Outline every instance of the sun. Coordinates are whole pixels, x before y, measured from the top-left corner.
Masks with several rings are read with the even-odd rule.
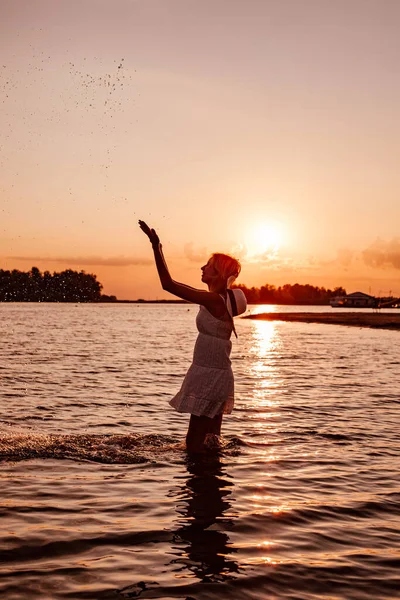
[[[248,249],[250,255],[259,255],[267,253],[276,254],[281,246],[283,241],[283,232],[280,224],[271,222],[269,223],[262,223],[258,224],[248,231],[249,233],[246,239],[246,246]]]

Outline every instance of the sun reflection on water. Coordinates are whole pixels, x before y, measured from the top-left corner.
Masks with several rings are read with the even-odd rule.
[[[281,434],[284,410],[282,399],[285,387],[285,378],[282,365],[282,358],[285,354],[280,324],[272,321],[253,321],[249,333],[247,350],[250,357],[248,372],[252,382],[251,393],[248,397],[248,409],[247,423],[251,426],[250,437],[246,442],[250,451],[256,452],[257,460],[264,468],[257,485],[243,499],[250,516],[255,515],[279,520],[293,510],[291,503],[277,492],[273,480],[279,464],[282,459],[281,445],[284,438]],[[277,565],[282,561],[276,541],[263,538],[257,540],[255,556],[246,557],[246,565],[267,564],[271,566]],[[250,544],[256,540],[251,540]]]
[[[263,413],[258,413],[258,418],[262,420],[271,418],[268,409],[276,408],[279,404],[276,397],[279,388],[281,384],[277,362],[277,358],[281,342],[277,331],[275,322],[263,321],[254,321],[250,341],[249,352],[253,359],[249,367],[250,373],[254,383],[252,398],[252,404],[254,408],[263,409]],[[279,417],[279,412],[274,411],[276,417]]]
[[[254,326],[252,334],[254,352],[260,357],[264,357],[270,353],[274,348],[277,342],[276,329],[276,323],[273,321],[253,321]]]

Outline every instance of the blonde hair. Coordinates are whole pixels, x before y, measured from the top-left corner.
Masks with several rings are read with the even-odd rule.
[[[235,258],[229,255],[220,253],[213,253],[210,258],[212,260],[212,264],[215,269],[221,277],[225,280],[227,288],[230,288],[233,283],[240,273],[241,269],[241,265],[239,261]]]

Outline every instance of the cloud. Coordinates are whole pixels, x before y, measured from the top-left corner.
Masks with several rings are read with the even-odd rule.
[[[67,264],[73,266],[110,266],[114,267],[129,266],[145,266],[153,264],[153,260],[136,257],[128,257],[120,256],[107,258],[96,256],[66,257],[62,257],[14,256],[8,256],[7,259],[19,261],[27,261],[31,263],[38,262]]]
[[[345,267],[345,268],[349,267],[351,263],[352,263],[355,256],[355,252],[354,251],[347,248],[342,248],[337,250],[337,260],[341,266]]]
[[[261,254],[253,255],[246,257],[246,259],[242,262],[249,265],[256,265],[262,270],[281,271],[296,270],[305,266],[303,261],[295,260],[291,257],[287,256],[282,256],[275,252],[266,252]]]
[[[344,271],[347,271],[351,265],[360,260],[360,253],[355,251],[348,248],[339,248],[336,252],[336,257],[328,259],[318,260],[315,258],[309,261],[310,265],[314,265],[325,269],[334,268],[340,268]]]
[[[256,263],[264,265],[271,265],[280,264],[282,260],[277,253],[273,252],[266,252],[264,253],[249,255],[246,260],[250,263]]]
[[[393,267],[396,269],[400,269],[400,238],[398,237],[389,241],[385,241],[378,238],[367,248],[362,253],[364,263],[369,266],[376,268],[382,268]]]
[[[192,262],[207,262],[210,255],[206,247],[202,247],[194,251],[194,246],[192,242],[189,242],[184,245],[184,253],[187,259]]]

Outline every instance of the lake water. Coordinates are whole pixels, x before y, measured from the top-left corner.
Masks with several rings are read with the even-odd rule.
[[[399,598],[400,580],[400,462],[399,458],[400,332],[328,325],[236,320],[239,339],[233,339],[232,363],[235,376],[236,410],[223,421],[223,451],[199,460],[188,459],[182,445],[189,416],[176,413],[168,405],[189,366],[196,334],[195,321],[197,307],[190,305],[132,305],[0,304],[0,406],[1,410],[0,463],[1,500],[0,597],[10,600],[158,598],[170,599],[375,600]],[[333,310],[328,307],[287,307],[283,310]]]

